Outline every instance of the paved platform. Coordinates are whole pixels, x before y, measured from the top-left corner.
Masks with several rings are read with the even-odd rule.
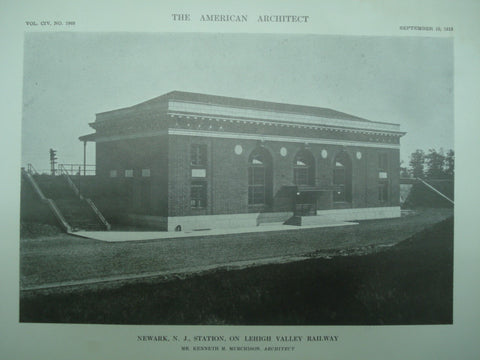
[[[292,231],[304,229],[359,225],[355,222],[344,222],[343,221],[328,223],[305,226],[285,225],[266,225],[244,228],[212,229],[205,230],[180,232],[152,231],[78,231],[69,234],[86,238],[108,242],[142,241],[143,240],[169,239],[221,235],[268,232],[273,231]]]

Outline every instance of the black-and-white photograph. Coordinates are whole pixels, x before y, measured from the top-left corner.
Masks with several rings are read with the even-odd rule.
[[[20,323],[46,323],[201,325],[404,325],[453,323],[454,85],[453,38],[310,35],[301,34],[30,32],[24,38],[20,236]]]

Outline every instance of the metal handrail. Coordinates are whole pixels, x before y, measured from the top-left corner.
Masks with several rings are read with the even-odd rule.
[[[451,203],[454,204],[454,201],[452,200],[448,197],[442,193],[434,187],[422,179],[420,178],[416,178],[429,188],[447,200]]]
[[[26,170],[22,168],[22,174],[24,174],[30,182],[38,196],[39,196],[41,200],[45,200],[47,199],[38,185],[29,172],[25,171]]]
[[[31,163],[28,163],[27,166],[27,172],[30,174],[38,174],[37,170],[34,167]]]
[[[111,226],[107,221],[103,215],[98,209],[91,199],[87,198],[83,199],[89,204],[92,209],[96,214],[102,223],[106,226],[107,230],[111,230]]]
[[[78,196],[80,200],[83,200],[87,202],[87,203],[97,216],[102,223],[106,228],[107,230],[111,230],[111,226],[107,221],[103,215],[98,209],[91,199],[83,197],[77,187],[71,179],[68,173],[64,167],[63,164],[59,164],[59,169],[62,175],[66,178],[67,182],[76,195]]]
[[[65,163],[63,164],[59,164],[58,166],[62,168],[62,169],[70,175],[80,175],[88,173],[91,174],[95,174],[96,170],[96,165],[94,164],[79,164],[69,163]]]
[[[83,197],[80,193],[79,189],[77,187],[71,179],[68,173],[64,167],[63,164],[60,164],[59,167],[60,172],[65,178],[70,187],[78,197],[79,197],[82,201]]]
[[[82,164],[64,163],[62,164],[57,164],[58,168],[54,169],[58,171],[61,167],[64,172],[68,173],[68,175],[72,176],[76,175],[89,176],[94,176],[96,173],[96,164]],[[28,163],[26,171],[30,173],[35,175],[40,174],[51,174],[51,169],[41,169],[37,170],[31,163]]]
[[[52,199],[47,198],[45,199],[50,208],[54,213],[57,218],[61,223],[65,230],[70,233],[72,230],[71,226],[69,225],[63,216],[61,212],[56,205]]]

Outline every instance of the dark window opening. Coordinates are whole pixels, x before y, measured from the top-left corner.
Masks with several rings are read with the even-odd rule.
[[[303,150],[298,152],[294,159],[294,185],[315,185],[315,173],[314,160],[313,156],[308,150]]]
[[[267,150],[261,148],[254,150],[249,159],[248,176],[248,205],[264,205],[269,204],[271,200],[272,184],[272,162],[271,157]]]
[[[387,155],[388,154],[383,153],[379,154],[379,165],[378,163],[379,172],[387,172],[388,170],[388,159]]]
[[[205,167],[207,164],[207,146],[203,144],[192,144],[191,147],[191,165],[194,166],[201,166]]]
[[[248,200],[249,204],[266,204],[265,191],[265,185],[266,181],[265,176],[265,168],[260,166],[254,167],[253,166],[248,169],[249,175],[248,173],[249,179],[249,189]]]
[[[381,181],[385,181],[389,178],[388,169],[388,158],[386,153],[380,153],[378,159],[378,177]],[[384,201],[386,200],[381,200]]]
[[[378,180],[379,178],[378,187],[378,201],[381,203],[387,203],[389,200],[389,182],[388,177],[389,179],[388,168],[388,153],[378,153]]]
[[[297,185],[307,185],[309,184],[308,177],[309,173],[308,175],[309,169],[307,168],[295,168],[294,171],[294,183]]]
[[[333,202],[352,202],[352,167],[351,162],[349,157],[344,151],[336,155],[334,162],[333,177],[333,183],[335,188],[333,194]]]
[[[378,187],[378,198],[379,202],[388,202],[389,200],[389,190],[388,181],[380,181]]]
[[[190,196],[190,200],[191,208],[200,209],[205,208],[207,205],[207,185],[205,181],[192,181],[191,186]]]

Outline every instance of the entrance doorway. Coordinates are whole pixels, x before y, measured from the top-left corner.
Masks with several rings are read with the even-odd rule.
[[[296,216],[316,216],[317,205],[316,192],[297,192],[295,199],[295,203],[294,214]]]

